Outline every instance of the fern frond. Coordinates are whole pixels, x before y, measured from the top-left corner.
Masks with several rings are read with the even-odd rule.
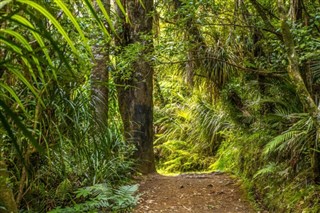
[[[271,174],[275,174],[273,173],[277,172],[278,166],[276,163],[273,162],[269,164],[263,168],[257,171],[253,177],[254,179],[260,176],[268,175]]]
[[[268,155],[275,152],[279,149],[279,146],[283,145],[283,144],[288,142],[288,140],[292,139],[295,135],[301,133],[300,131],[288,131],[276,137],[268,143],[267,144],[264,149],[263,154],[267,156]]]

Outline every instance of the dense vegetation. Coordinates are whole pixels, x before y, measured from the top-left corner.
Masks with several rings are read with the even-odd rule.
[[[319,109],[320,87],[320,28],[320,2],[304,0],[277,1],[255,0],[220,1],[198,0],[142,0],[132,3],[118,0],[112,2],[105,0],[87,1],[3,0],[0,4],[0,137],[0,211],[54,212],[115,211],[127,210],[133,207],[137,200],[134,194],[138,187],[130,183],[130,177],[138,172],[146,174],[154,171],[154,159],[158,170],[166,172],[178,172],[224,170],[241,177],[251,197],[272,212],[320,212],[320,148],[318,136],[320,132]]]

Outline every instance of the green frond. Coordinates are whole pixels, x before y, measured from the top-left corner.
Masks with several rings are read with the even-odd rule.
[[[268,155],[278,150],[279,148],[279,146],[283,146],[283,144],[288,143],[289,140],[296,136],[296,134],[300,134],[302,132],[300,131],[288,131],[276,137],[266,145],[263,151],[264,156],[265,155]]]
[[[0,9],[1,9],[6,5],[12,2],[14,0],[2,0],[4,1],[0,2]]]
[[[73,24],[75,28],[78,32],[84,43],[84,45],[89,53],[92,55],[91,50],[91,49],[88,44],[88,40],[85,36],[82,29],[81,28],[78,22],[74,16],[67,7],[61,0],[54,0],[56,4],[60,7],[70,20]]]
[[[17,125],[23,133],[25,137],[29,139],[30,143],[41,153],[44,154],[44,148],[40,145],[32,134],[21,121],[19,117],[0,99],[0,106],[3,110],[8,117],[9,117],[14,121],[15,125]],[[6,126],[8,132],[12,131],[11,128],[11,127],[6,121],[7,119],[3,117],[2,112],[0,111],[2,123]],[[13,134],[10,134],[13,141],[17,141],[16,140]],[[16,147],[18,151],[20,150],[18,149],[20,148]]]
[[[32,1],[28,0],[17,0],[17,2],[19,2],[23,4],[26,4],[35,9],[45,16],[56,28],[66,41],[67,42],[69,46],[76,55],[79,55],[79,53],[77,49],[75,48],[74,44],[64,29],[55,17],[43,7],[36,3]]]
[[[121,0],[116,0],[116,3],[120,9],[122,13],[126,18],[127,21],[129,22],[126,12],[121,2]]]
[[[111,19],[109,14],[107,12],[104,5],[103,4],[101,0],[97,0],[98,5],[104,16],[104,17],[106,20],[112,32],[116,32],[115,28],[114,27]]]
[[[257,171],[253,177],[254,179],[258,177],[268,175],[273,174],[278,171],[278,165],[276,163],[272,162],[268,164],[268,165],[261,169]]]
[[[28,69],[34,81],[37,82],[37,79],[30,62],[27,57],[26,58],[24,53],[23,55],[22,47],[18,46],[18,44],[16,44],[2,37],[0,37],[0,41],[8,47],[10,47],[13,51],[19,55],[24,63]]]
[[[104,33],[106,41],[107,39],[108,41],[111,37],[110,33],[108,31],[99,17],[92,4],[91,1],[87,0],[83,0],[88,11],[90,11],[90,14],[93,16],[99,27],[102,31]]]
[[[29,21],[25,18],[17,14],[15,14],[10,18],[13,20],[14,20],[22,25],[26,26],[31,29],[31,32],[33,36],[37,41],[43,52],[50,66],[53,67],[53,64],[50,56],[49,55],[49,51],[40,35],[35,31],[35,27],[32,25],[30,21]],[[55,80],[57,77],[55,72],[54,70],[53,76],[54,74]]]
[[[25,38],[20,34],[17,32],[13,30],[7,29],[0,29],[0,32],[5,33],[14,37],[22,44],[25,49],[29,51],[29,54],[31,54],[31,56],[36,65],[37,68],[40,76],[40,80],[41,80],[43,84],[45,84],[44,79],[44,77],[40,63],[37,57],[36,57],[31,53],[33,53],[33,49],[29,43],[26,38]],[[35,81],[36,81],[36,79],[35,75],[32,71],[31,73]],[[28,64],[29,70],[33,70],[31,68],[31,66],[29,62]],[[21,50],[18,52],[22,54]],[[25,57],[24,58],[23,56],[24,60],[26,60]]]
[[[7,66],[7,69],[13,74],[22,82],[26,85],[26,86],[34,95],[43,107],[45,107],[45,105],[36,88],[33,86],[32,85],[19,70],[17,70],[14,68],[10,66]]]
[[[0,88],[2,88],[9,92],[9,93],[12,97],[17,103],[19,105],[23,112],[27,114],[27,112],[21,100],[13,89],[14,88],[12,88],[9,86],[5,84],[0,82]]]

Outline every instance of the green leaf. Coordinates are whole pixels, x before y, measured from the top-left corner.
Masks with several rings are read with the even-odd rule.
[[[70,47],[75,54],[78,55],[80,55],[79,54],[72,41],[66,32],[57,20],[44,8],[38,4],[32,1],[28,0],[16,0],[19,2],[23,4],[26,4],[35,9],[45,16],[57,29],[67,42]]]
[[[0,29],[0,32],[6,33],[10,35],[15,37],[30,53],[30,54],[33,53],[33,49],[27,40],[20,34],[15,31],[8,29]],[[38,59],[33,55],[32,54],[32,58],[36,65],[40,76],[40,78],[43,84],[45,84],[44,79],[43,73]],[[35,81],[37,81],[37,79],[32,71],[31,75],[32,74]]]
[[[102,31],[105,35],[108,40],[111,37],[109,32],[107,30],[104,25],[101,21],[93,7],[90,1],[88,0],[84,0],[84,2],[87,8],[90,12],[91,14],[95,19],[98,25]]]
[[[108,24],[110,28],[114,33],[115,31],[115,30],[112,22],[109,15],[108,14],[105,8],[105,7],[101,1],[102,0],[97,0],[98,5],[104,16],[107,21]]]
[[[0,101],[0,107],[2,107],[7,116],[9,116],[17,126],[21,130],[25,137],[29,139],[30,142],[37,151],[43,154],[45,154],[44,150],[41,146],[36,140],[30,132],[23,123],[22,123],[17,115],[1,100]],[[13,141],[17,141],[16,140],[11,130],[11,128],[7,121],[8,119],[5,118],[0,111],[1,119],[1,120],[5,127],[6,125],[6,129],[9,135],[12,139]],[[18,147],[16,147],[17,149],[17,151],[19,151]]]
[[[45,105],[43,101],[40,97],[37,91],[36,90],[30,83],[23,75],[22,73],[16,70],[11,67],[7,66],[8,70],[13,74],[24,83],[27,87],[32,92],[43,107],[45,107]]]
[[[25,108],[20,99],[12,88],[9,86],[0,82],[0,87],[1,87],[8,91],[10,94],[18,104],[20,106],[24,113],[27,113]]]
[[[127,23],[131,23],[127,14],[125,11],[125,10],[121,2],[121,0],[116,0],[116,3],[125,17],[126,19],[126,21]],[[140,0],[139,0],[140,2],[142,1]],[[144,6],[143,3],[142,6]]]
[[[1,2],[0,3],[0,9],[1,9],[6,5],[12,2],[12,0],[5,0]]]
[[[66,6],[61,0],[55,0],[55,2],[64,12],[73,24],[77,30],[84,43],[86,48],[88,52],[92,55],[91,50],[91,49],[88,44],[88,40],[85,36],[80,26],[75,18],[70,11]]]
[[[34,26],[25,18],[19,15],[16,14],[12,16],[11,19],[14,20],[19,23],[26,26],[31,29],[31,32],[34,37],[37,41],[43,52],[50,66],[53,67],[53,65],[50,55],[49,57],[49,52],[43,40],[39,34],[39,33],[36,32]],[[57,75],[54,69],[53,68],[53,73],[54,79],[57,79]]]

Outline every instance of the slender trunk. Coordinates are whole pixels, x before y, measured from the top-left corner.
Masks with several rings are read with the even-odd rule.
[[[9,173],[8,175],[7,168],[5,162],[1,161],[0,162],[0,206],[2,206],[6,209],[5,210],[0,208],[0,213],[17,213],[18,211],[17,205],[16,205],[12,191],[7,182],[9,178]]]
[[[277,31],[270,21],[268,17],[267,16],[266,11],[265,13],[264,9],[257,0],[250,0],[251,3],[254,7],[258,13],[265,25],[268,30],[277,36],[279,40],[281,40],[283,39],[281,34],[277,32]]]
[[[184,31],[185,36],[185,40],[189,42],[189,47],[187,55],[187,60],[185,70],[185,80],[191,88],[194,86],[194,82],[195,70],[201,66],[201,62],[200,62],[196,59],[199,58],[199,53],[205,49],[206,45],[202,36],[201,32],[198,27],[194,24],[195,22],[196,17],[194,17],[194,15],[189,13],[189,5],[180,0],[174,0],[174,4],[175,10],[178,10],[184,7],[186,8],[182,15],[177,16],[177,18],[179,18],[185,22]]]
[[[154,135],[153,128],[153,68],[148,57],[153,51],[153,43],[151,35],[153,17],[152,19],[153,1],[151,0],[122,1],[127,13],[130,23],[126,23],[121,12],[117,12],[122,19],[121,33],[119,33],[120,40],[116,42],[120,49],[120,54],[128,48],[136,45],[141,50],[134,57],[134,61],[131,61],[130,68],[125,72],[130,72],[130,78],[125,80],[119,75],[114,77],[117,85],[119,107],[123,122],[126,140],[131,142],[135,145],[136,149],[133,156],[137,163],[137,170],[142,173],[146,174],[155,172],[155,168],[153,148],[153,139]]]
[[[95,59],[95,66],[94,66],[91,74],[92,90],[92,101],[94,109],[94,114],[95,120],[99,127],[108,127],[108,110],[109,112],[108,104],[109,94],[108,85],[109,79],[108,64],[110,63],[109,56],[109,44],[102,42],[98,42],[103,44],[101,45],[96,44],[93,48],[93,52]],[[103,0],[103,4],[105,5],[106,10],[110,15],[110,0]],[[98,6],[96,4],[96,10],[98,10]]]
[[[19,208],[20,207],[23,196],[25,193],[25,188],[27,184],[28,177],[28,173],[27,169],[30,168],[30,156],[37,151],[36,150],[32,145],[28,144],[27,145],[23,158],[24,156],[24,163],[22,168],[21,175],[19,182],[19,191],[16,200],[16,204],[18,207]],[[35,110],[33,128],[33,132],[37,132],[36,131],[38,127],[38,123],[40,119],[41,111],[41,106],[40,102],[37,102],[37,104]],[[33,136],[35,136],[34,133]]]
[[[306,21],[304,23],[303,18],[303,0],[291,0],[290,3],[290,12],[289,10],[291,20],[294,22],[303,24],[303,25],[307,26],[308,22],[308,18],[309,17],[305,16]],[[307,89],[313,98],[314,98],[314,96],[312,86],[313,81],[312,72],[310,68],[310,61],[304,61],[301,67],[301,74],[304,80]]]
[[[288,72],[290,78],[292,82],[296,88],[297,94],[303,104],[306,111],[313,119],[314,124],[317,130],[317,135],[320,135],[320,123],[318,117],[320,112],[318,108],[308,90],[300,73],[299,60],[298,56],[296,52],[293,38],[290,31],[290,28],[287,22],[287,18],[284,5],[283,0],[278,0],[279,10],[281,17],[281,27],[284,44],[287,51],[287,55],[289,63]],[[318,150],[319,149],[318,142],[318,137],[310,147],[311,167],[313,175],[313,178],[316,183],[320,183],[320,166],[319,162],[320,158]]]

